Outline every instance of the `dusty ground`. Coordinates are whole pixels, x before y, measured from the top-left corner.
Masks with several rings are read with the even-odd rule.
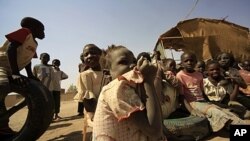
[[[52,122],[50,126],[47,130],[38,140],[39,141],[82,141],[83,118],[75,116],[77,113],[77,103],[73,101],[65,101],[61,102],[61,110],[60,115],[62,118],[61,120],[54,122]],[[23,124],[27,114],[27,108],[24,108],[18,112],[13,116],[12,117],[10,121],[10,125],[14,130],[18,130]],[[212,135],[204,139],[204,140],[215,141],[229,141],[229,136],[227,132],[226,131],[222,131],[220,132]],[[87,135],[90,136],[89,132]]]

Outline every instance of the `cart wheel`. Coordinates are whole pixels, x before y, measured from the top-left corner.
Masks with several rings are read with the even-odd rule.
[[[28,114],[25,122],[22,128],[17,132],[16,136],[7,140],[18,141],[34,141],[36,140],[46,131],[50,124],[52,120],[54,112],[54,106],[53,97],[51,93],[49,91],[41,82],[33,80],[30,80],[30,84],[27,88],[23,88],[21,89],[16,87],[12,87],[12,91],[21,95],[24,97],[27,104],[28,110]]]

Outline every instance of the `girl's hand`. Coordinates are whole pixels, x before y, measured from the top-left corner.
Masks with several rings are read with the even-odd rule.
[[[145,80],[150,80],[150,81],[154,80],[156,75],[157,69],[154,65],[150,64],[152,63],[146,59],[147,58],[142,57],[138,60],[137,65],[137,69],[141,72],[144,77]]]

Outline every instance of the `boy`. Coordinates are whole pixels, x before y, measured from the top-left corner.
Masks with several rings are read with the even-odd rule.
[[[51,92],[53,91],[53,85],[52,81],[54,78],[53,70],[52,66],[47,63],[50,61],[50,55],[47,53],[43,53],[41,54],[40,55],[41,64],[38,64],[34,66],[33,71],[34,76],[38,78],[43,84],[45,86],[49,89],[50,93]]]
[[[243,88],[241,87],[239,88],[242,93],[247,96],[250,96],[250,60],[246,60],[244,61],[243,61],[242,65],[242,69],[240,70],[239,71],[240,76],[243,78],[247,85],[247,88]]]
[[[55,107],[55,111],[54,120],[56,120],[62,118],[58,115],[60,111],[60,100],[61,84],[61,80],[67,79],[68,77],[68,75],[62,71],[61,71],[59,67],[61,63],[60,64],[60,60],[56,59],[55,58],[52,62],[54,74],[52,75],[54,75],[53,84],[53,91],[52,91],[54,99]]]
[[[38,45],[36,40],[36,38],[41,39],[45,38],[44,30],[44,25],[38,20],[34,18],[30,17],[26,17],[21,20],[21,28],[5,36],[7,39],[3,46],[0,49],[0,115],[6,112],[6,108],[5,105],[4,100],[7,95],[11,90],[10,85],[8,84],[13,84],[18,86],[21,88],[26,86],[29,82],[27,78],[22,76],[19,72],[25,67],[27,74],[28,78],[35,79],[37,80],[32,73],[31,68],[31,59],[36,57],[36,50]],[[11,130],[8,124],[9,119],[0,122],[0,139],[5,138],[13,135],[15,132]]]

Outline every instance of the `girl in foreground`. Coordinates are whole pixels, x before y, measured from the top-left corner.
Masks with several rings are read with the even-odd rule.
[[[98,102],[94,118],[93,135],[93,140],[96,141],[151,141],[160,140],[162,137],[162,122],[160,105],[155,91],[154,84],[154,80],[156,72],[156,68],[146,59],[140,58],[136,65],[136,60],[132,52],[123,46],[115,46],[113,45],[107,49],[106,62],[107,63],[106,67],[110,70],[110,74],[113,80],[110,83],[103,87]]]

